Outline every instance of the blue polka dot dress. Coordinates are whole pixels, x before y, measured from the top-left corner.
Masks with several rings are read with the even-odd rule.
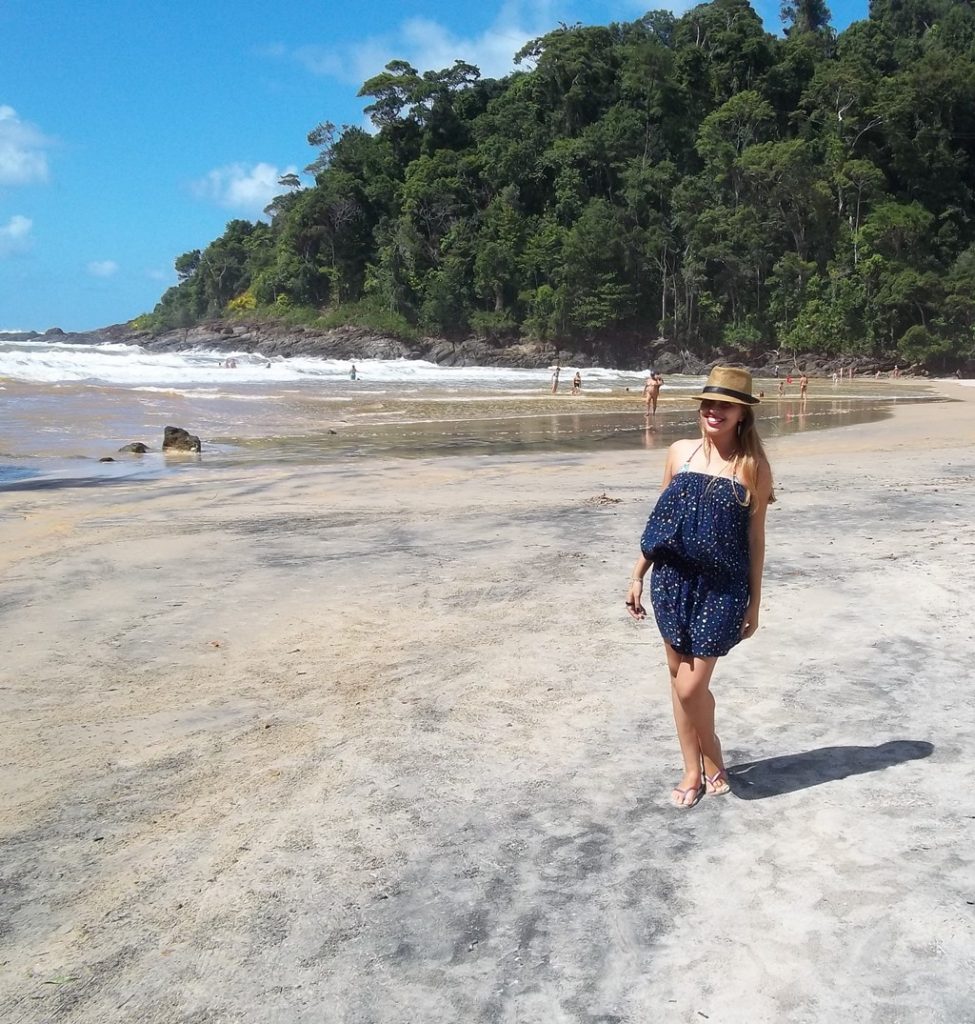
[[[651,579],[651,603],[661,636],[680,654],[706,657],[726,655],[739,641],[741,628],[749,597],[749,507],[742,504],[747,498],[746,488],[737,478],[719,477],[689,470],[684,465],[661,494],[649,518],[641,540],[642,554],[654,564]]]

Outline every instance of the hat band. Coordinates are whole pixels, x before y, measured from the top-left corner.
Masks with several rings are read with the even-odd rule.
[[[755,402],[751,394],[719,386],[705,386],[702,390],[703,393],[711,393],[720,394],[739,399],[749,403]]]

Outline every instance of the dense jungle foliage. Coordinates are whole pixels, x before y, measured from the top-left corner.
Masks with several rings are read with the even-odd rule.
[[[313,187],[290,174],[267,211],[269,223],[232,220],[221,238],[176,260],[179,281],[143,321],[156,328],[183,326],[233,311],[369,326],[385,332],[572,340],[577,349],[602,336],[664,336],[694,352],[748,353],[771,348],[891,357],[948,369],[972,357],[975,334],[975,10],[963,0],[872,0],[868,19],[835,34],[823,0],[792,0],[782,5],[784,36],[769,35],[747,0],[712,0],[679,17],[662,11],[608,27],[561,26],[522,49],[515,72],[500,80],[486,79],[469,63],[423,73],[396,59],[360,89],[376,133],[324,123],[311,131]]]

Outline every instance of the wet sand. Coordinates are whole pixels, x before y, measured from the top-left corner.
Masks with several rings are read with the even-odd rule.
[[[770,444],[780,500],[771,512],[762,629],[720,664],[714,686],[734,794],[679,813],[666,800],[679,771],[659,638],[624,615],[625,580],[662,470],[663,449],[226,468],[100,488],[0,493],[0,726],[0,1019],[21,1022],[539,1022],[971,1021],[972,788],[966,785],[975,713],[970,697],[975,499],[975,391],[941,383],[950,404],[897,406],[887,420],[776,438]]]
[[[0,489],[20,470],[62,477],[102,474],[108,480],[128,472],[153,476],[178,468],[157,457],[165,425],[181,425],[203,440],[205,467],[289,462],[313,465],[365,457],[503,454],[664,447],[694,427],[694,409],[686,396],[700,386],[700,378],[674,376],[666,386],[655,418],[646,420],[640,389],[607,384],[574,397],[567,392],[555,394],[523,382],[516,387],[499,378],[492,387],[432,385],[356,389],[348,380],[339,385],[244,382],[237,386],[195,388],[125,387],[102,384],[32,384],[0,379],[6,419],[0,441]],[[898,403],[932,400],[936,396],[925,379],[877,380],[871,378],[837,386],[814,380],[808,401],[800,402],[796,383],[779,397],[774,380],[756,382],[769,395],[758,410],[764,437],[885,418]],[[118,448],[135,441],[145,443],[157,456],[136,460],[119,457]],[[98,469],[98,459],[107,456],[121,461],[115,469]]]

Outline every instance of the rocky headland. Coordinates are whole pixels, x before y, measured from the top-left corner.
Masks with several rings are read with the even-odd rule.
[[[380,334],[358,326],[321,329],[266,320],[216,319],[193,327],[156,332],[135,329],[129,324],[114,325],[92,331],[68,333],[56,327],[46,331],[0,335],[0,341],[33,339],[97,345],[110,343],[138,345],[151,352],[205,349],[221,352],[257,352],[266,357],[310,357],[345,360],[413,358],[447,366],[490,366],[545,368],[558,361],[565,366],[600,366],[636,371],[654,367],[662,373],[704,374],[715,364],[745,365],[760,377],[799,371],[820,377],[851,366],[860,375],[893,370],[892,360],[771,350],[752,354],[718,350],[709,361],[663,337],[652,339],[623,333],[591,339],[582,349],[573,341],[560,348],[556,343],[505,339],[422,337],[406,339]],[[925,374],[921,367],[901,367],[903,373]]]

